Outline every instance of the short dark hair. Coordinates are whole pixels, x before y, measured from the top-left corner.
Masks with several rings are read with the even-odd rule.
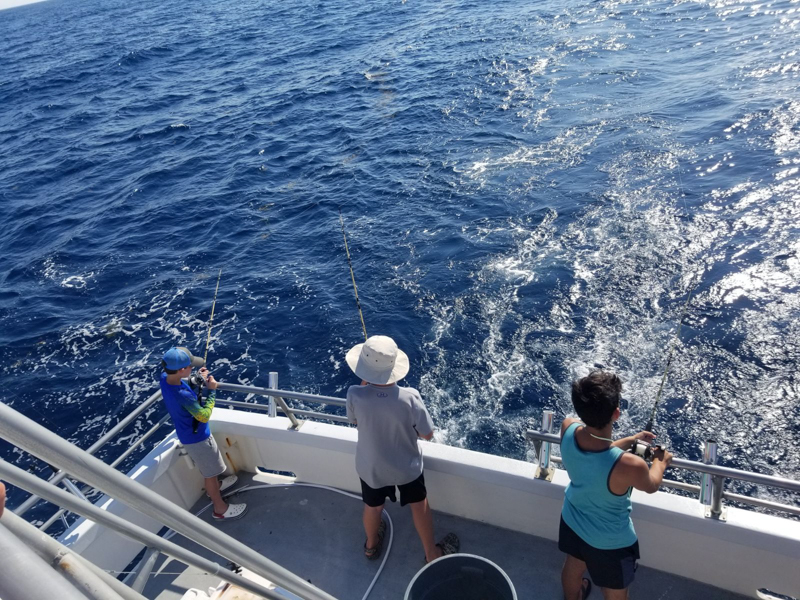
[[[598,428],[603,428],[611,421],[614,411],[618,408],[621,396],[622,382],[616,374],[599,369],[576,381],[572,385],[572,403],[578,415],[587,426]]]
[[[166,362],[162,359],[161,364],[162,368],[167,374],[172,375],[177,373],[178,371],[177,370],[173,370],[166,368]]]

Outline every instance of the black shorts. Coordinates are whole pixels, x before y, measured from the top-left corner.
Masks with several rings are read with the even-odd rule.
[[[613,589],[625,589],[634,581],[637,562],[640,557],[638,541],[626,548],[606,550],[596,548],[588,544],[569,527],[562,518],[560,524],[558,546],[559,550],[585,562],[591,579],[596,586]]]
[[[418,478],[408,483],[396,486],[400,493],[400,505],[404,506],[408,504],[419,502],[425,499],[427,495],[424,479],[424,474],[420,474]],[[396,502],[395,486],[387,486],[375,489],[371,487],[361,479],[362,499],[364,503],[371,507],[378,507],[383,505],[387,496],[392,502]]]

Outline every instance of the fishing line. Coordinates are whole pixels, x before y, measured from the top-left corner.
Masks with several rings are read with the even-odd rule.
[[[208,328],[207,341],[205,349],[204,359],[204,363],[207,363],[207,358],[210,340],[210,336],[212,327],[218,291],[221,277],[222,269],[220,268],[213,301],[211,314]]]
[[[353,268],[348,246],[341,208],[339,208],[340,223],[344,240],[345,248],[355,295],[356,304],[358,310],[365,339],[365,342],[368,338],[367,331],[366,329],[355,280]]]
[[[694,291],[697,283],[690,291],[683,308],[676,332],[672,339],[672,342],[668,357],[663,373],[659,389],[647,423],[644,430],[652,432],[657,408],[660,402],[665,382],[671,363],[675,348],[680,336],[681,327]]]
[[[676,331],[673,337],[657,395],[645,427],[645,431],[653,431],[655,417],[658,406],[661,400],[664,385],[669,371],[676,346],[680,336],[682,325],[688,309],[689,304],[695,291],[702,278],[698,278],[697,282],[691,287],[683,307]],[[684,207],[688,218],[688,206],[685,199],[685,193],[683,189],[681,173],[679,163],[678,166],[678,174],[679,188]]]

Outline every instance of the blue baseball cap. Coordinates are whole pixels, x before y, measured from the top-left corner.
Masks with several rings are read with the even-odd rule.
[[[184,347],[173,347],[166,352],[162,360],[165,368],[174,371],[182,369],[190,365],[194,367],[203,367],[205,364],[205,360],[199,357],[194,357],[188,349]]]

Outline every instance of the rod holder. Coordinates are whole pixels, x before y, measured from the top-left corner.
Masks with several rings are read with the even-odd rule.
[[[724,477],[705,473],[702,476],[700,490],[700,502],[705,507],[705,517],[725,521],[728,513],[722,503],[724,488]],[[708,440],[704,443],[703,460],[704,464],[715,465],[717,461],[718,443],[714,440]]]
[[[535,473],[536,478],[548,481],[552,481],[555,472],[555,468],[551,463],[551,442],[543,441],[538,453],[538,464]],[[541,431],[544,433],[552,433],[554,422],[554,412],[550,410],[544,410],[542,416],[542,426]]]
[[[268,385],[270,389],[278,389],[278,372],[269,372]],[[269,411],[268,413],[269,417],[273,418],[277,417],[277,408],[275,398],[271,395],[269,398]]]

